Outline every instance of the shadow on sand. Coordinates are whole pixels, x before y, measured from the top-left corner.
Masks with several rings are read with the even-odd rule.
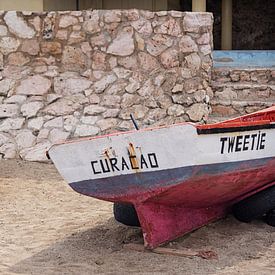
[[[42,179],[51,180],[55,180],[59,179],[62,180],[62,178],[58,173],[55,167],[52,163],[48,162],[47,163],[37,162],[32,162],[24,161],[17,159],[13,159],[11,160],[0,160],[0,167],[1,175],[0,175],[2,179],[7,178],[19,178],[27,180],[37,180]],[[34,175],[33,171],[37,171]]]
[[[22,261],[11,267],[9,271],[13,273],[36,274],[94,274],[98,273],[111,274],[144,273],[197,274],[212,274],[218,270],[222,270],[227,266],[233,266],[241,262],[258,258],[265,254],[274,241],[274,228],[268,226],[258,221],[250,225],[237,222],[234,218],[229,217],[224,220],[219,221],[204,227],[169,244],[168,246],[174,248],[188,248],[200,250],[210,250],[215,251],[218,255],[218,260],[206,260],[198,258],[183,258],[175,256],[161,255],[151,253],[128,251],[123,248],[123,244],[131,242],[138,243],[142,243],[142,234],[140,228],[130,228],[116,223],[113,218],[108,220],[104,223],[82,232],[75,232],[70,236],[53,244],[47,248]]]

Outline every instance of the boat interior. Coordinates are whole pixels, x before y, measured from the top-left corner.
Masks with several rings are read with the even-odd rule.
[[[275,105],[273,105],[273,106],[257,112],[242,116],[232,119],[216,123],[203,125],[198,125],[196,126],[198,130],[203,130],[210,129],[238,127],[264,125],[271,124],[275,124]]]

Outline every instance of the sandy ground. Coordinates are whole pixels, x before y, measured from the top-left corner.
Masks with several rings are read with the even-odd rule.
[[[0,161],[0,274],[146,274],[271,274],[275,274],[275,229],[259,221],[249,224],[243,224],[230,217],[202,228],[167,245],[172,248],[189,248],[197,250],[210,250],[218,254],[218,259],[207,260],[197,257],[189,258],[145,252],[129,251],[122,247],[124,243],[142,243],[141,233],[139,229],[126,227],[115,222],[112,216],[112,204],[80,195],[71,190],[61,178],[51,164],[28,163],[20,161]]]

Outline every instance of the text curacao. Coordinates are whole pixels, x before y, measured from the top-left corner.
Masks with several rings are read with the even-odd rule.
[[[93,173],[94,175],[99,174],[113,172],[118,172],[128,170],[142,170],[148,168],[157,168],[159,167],[157,157],[155,153],[150,153],[146,155],[142,154],[138,157],[134,155],[126,157],[118,157],[108,158],[97,160],[91,161],[91,165]]]

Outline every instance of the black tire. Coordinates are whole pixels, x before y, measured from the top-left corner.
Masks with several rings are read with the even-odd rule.
[[[234,215],[237,220],[244,222],[250,222],[254,219],[260,218],[261,217],[265,214],[271,210],[275,208],[275,186],[271,186],[273,187],[268,188],[245,199],[235,204],[232,209]]]
[[[265,222],[269,225],[275,227],[275,209],[274,209],[270,211],[269,211],[266,216],[265,218]]]
[[[128,203],[117,203],[117,202],[113,204],[113,208],[114,218],[119,222],[125,225],[130,226],[140,226],[140,223],[135,209],[133,205]]]

